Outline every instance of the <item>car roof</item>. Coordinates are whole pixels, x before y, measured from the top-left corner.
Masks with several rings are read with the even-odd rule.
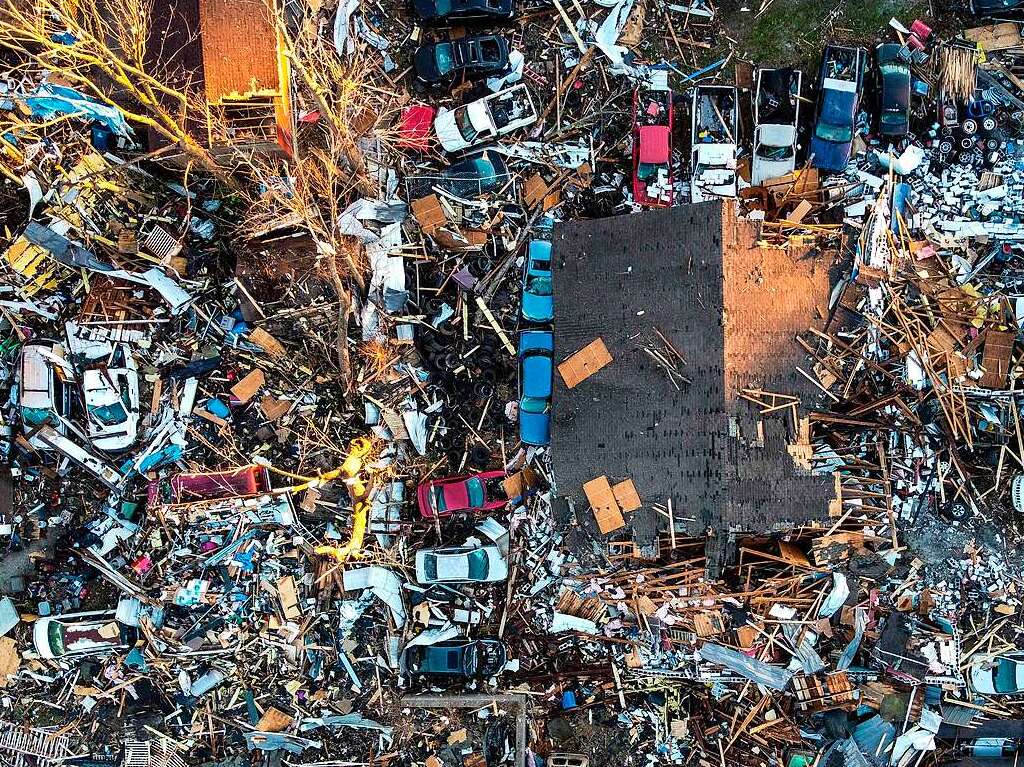
[[[530,350],[553,350],[553,334],[549,331],[525,331],[520,334],[519,352],[523,353]]]
[[[640,151],[639,158],[641,163],[660,164],[668,162],[670,155],[670,131],[668,126],[642,126],[639,130]]]
[[[551,396],[553,366],[552,359],[546,355],[530,355],[523,360],[523,395],[529,397],[544,398]]]

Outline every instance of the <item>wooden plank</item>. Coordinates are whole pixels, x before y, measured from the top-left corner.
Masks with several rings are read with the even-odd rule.
[[[558,371],[567,387],[571,389],[594,374],[607,365],[613,360],[602,338],[599,337],[582,349],[572,355],[558,366]]]
[[[232,395],[241,402],[245,403],[252,399],[258,391],[265,383],[265,376],[262,370],[257,369],[250,372],[230,389]]]
[[[286,400],[281,400],[271,396],[263,396],[260,401],[260,408],[264,416],[268,421],[273,422],[284,416],[288,412],[291,407],[292,403]]]
[[[281,732],[292,724],[294,719],[291,715],[275,707],[271,706],[265,712],[256,725],[257,730],[263,732]]]
[[[285,347],[269,333],[261,328],[257,327],[249,332],[248,340],[260,347],[269,355],[273,357],[283,357],[286,353]]]
[[[298,620],[302,614],[298,601],[294,578],[290,574],[279,579],[276,584],[284,618],[290,621]]]

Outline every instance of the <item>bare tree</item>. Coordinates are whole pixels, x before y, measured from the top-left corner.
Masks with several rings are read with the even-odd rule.
[[[353,291],[365,291],[367,264],[361,243],[355,238],[341,234],[338,223],[345,208],[358,195],[376,197],[379,192],[358,141],[365,136],[386,145],[391,137],[385,126],[393,125],[401,100],[388,81],[374,52],[357,51],[343,59],[323,32],[326,20],[307,9],[305,15],[289,26],[279,15],[279,31],[297,79],[299,97],[319,113],[318,123],[297,132],[295,162],[286,170],[268,158],[252,157],[249,161],[252,173],[266,192],[252,199],[248,227],[259,228],[286,214],[300,221],[317,243],[319,263],[338,296],[334,346],[338,369],[347,391],[352,387],[352,372],[347,335],[353,308]],[[292,183],[285,186],[273,180],[289,174]]]
[[[354,183],[352,173],[335,161],[338,150],[334,134],[327,134],[323,146],[310,147],[289,167],[269,157],[252,156],[249,161],[254,178],[258,183],[253,185],[254,194],[249,198],[249,212],[242,225],[243,230],[251,231],[274,227],[276,223],[286,219],[298,221],[309,233],[316,244],[318,271],[329,280],[338,298],[338,306],[334,331],[336,364],[347,389],[352,385],[352,374],[348,343],[348,329],[353,307],[352,289],[364,288],[366,264],[360,243],[354,238],[339,234],[338,222]]]

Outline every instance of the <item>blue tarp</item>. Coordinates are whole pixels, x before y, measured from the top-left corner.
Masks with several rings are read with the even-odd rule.
[[[43,84],[36,90],[35,94],[26,98],[26,103],[32,111],[33,116],[48,119],[63,114],[79,115],[100,123],[119,136],[128,137],[133,133],[121,111],[114,107],[97,102],[70,88],[49,84]]]

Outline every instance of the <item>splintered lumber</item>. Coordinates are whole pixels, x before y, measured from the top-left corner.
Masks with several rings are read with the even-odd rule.
[[[478,307],[483,314],[489,324],[499,337],[509,354],[515,355],[516,351],[510,340],[501,326],[497,321],[493,314],[481,296],[476,296],[476,302]]]

